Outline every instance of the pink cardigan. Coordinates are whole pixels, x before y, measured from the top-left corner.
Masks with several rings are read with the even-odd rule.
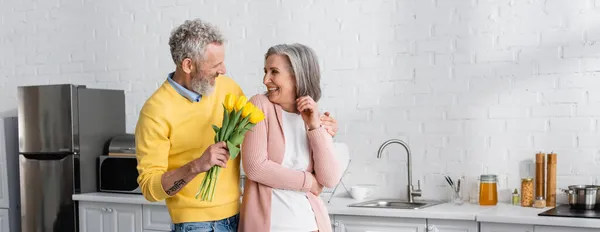
[[[310,174],[314,170],[317,181],[325,187],[334,187],[341,177],[338,163],[334,156],[333,143],[332,138],[323,127],[307,132],[312,158],[306,171],[296,171],[281,166],[285,149],[285,142],[282,124],[282,109],[279,105],[271,103],[265,95],[261,94],[252,97],[250,101],[265,113],[265,120],[257,124],[252,130],[247,132],[242,146],[242,160],[244,171],[247,177],[245,182],[243,198],[240,213],[239,232],[269,232],[271,223],[270,218],[272,188],[283,189],[307,192],[308,199],[315,214],[317,224],[320,232],[331,232],[331,224],[327,210],[321,199],[309,192],[313,184]]]

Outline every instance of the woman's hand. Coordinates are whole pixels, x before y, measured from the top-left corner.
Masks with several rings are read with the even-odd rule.
[[[331,117],[329,112],[325,112],[323,116],[321,116],[321,123],[329,134],[333,137],[337,134],[338,128],[337,121],[332,117]]]
[[[310,191],[313,195],[318,196],[320,195],[322,191],[324,186],[319,183],[316,178],[314,174],[311,174],[313,180],[312,185]]]
[[[312,130],[320,127],[321,125],[321,121],[319,118],[318,104],[309,96],[304,96],[299,98],[296,101],[297,109],[300,113],[306,125],[308,126],[309,130]]]

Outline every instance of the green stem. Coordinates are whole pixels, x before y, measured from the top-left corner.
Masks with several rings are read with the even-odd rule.
[[[210,201],[210,195],[213,188],[214,188],[215,182],[214,174],[216,173],[216,168],[217,170],[218,166],[213,166],[210,175],[210,180],[211,180],[209,188],[207,188],[206,197],[207,200]]]
[[[222,168],[218,167],[215,174],[215,184],[213,189],[212,192],[210,199],[210,201],[212,201],[214,197],[216,186],[217,182],[219,178],[219,176],[221,169]]]
[[[207,181],[207,177],[206,175],[203,179],[202,183],[195,196],[196,199],[198,199],[198,197],[204,189],[206,186]]]
[[[215,191],[217,178],[217,175],[216,175],[219,169],[218,165],[217,167],[216,165],[215,169],[211,175],[212,175],[211,178],[213,181],[213,183],[210,189],[209,188],[209,193],[207,197],[209,201],[212,201],[212,197]]]
[[[208,188],[209,190],[212,183],[211,173],[212,173],[214,168],[212,168],[207,172],[206,177],[208,180],[208,182],[204,189],[202,191],[202,199],[204,202],[207,198],[208,190]]]

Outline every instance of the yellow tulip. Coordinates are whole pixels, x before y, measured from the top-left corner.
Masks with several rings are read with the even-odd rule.
[[[240,111],[245,106],[247,102],[247,98],[245,96],[241,96],[237,99],[236,106],[235,104],[236,111]]]
[[[224,105],[227,111],[230,112],[233,110],[235,103],[235,99],[237,98],[231,94],[227,94],[225,98]]]
[[[253,124],[256,124],[264,119],[265,117],[264,113],[258,108],[254,108],[254,109],[250,115],[249,121]]]
[[[254,106],[251,102],[247,102],[247,103],[244,107],[242,113],[242,118],[244,118],[251,114],[254,110],[255,107]]]

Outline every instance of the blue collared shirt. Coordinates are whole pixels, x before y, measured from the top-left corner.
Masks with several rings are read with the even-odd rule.
[[[201,95],[193,91],[187,89],[176,82],[172,79],[174,72],[173,72],[168,75],[168,81],[171,85],[178,93],[192,102],[199,102],[201,99]]]

